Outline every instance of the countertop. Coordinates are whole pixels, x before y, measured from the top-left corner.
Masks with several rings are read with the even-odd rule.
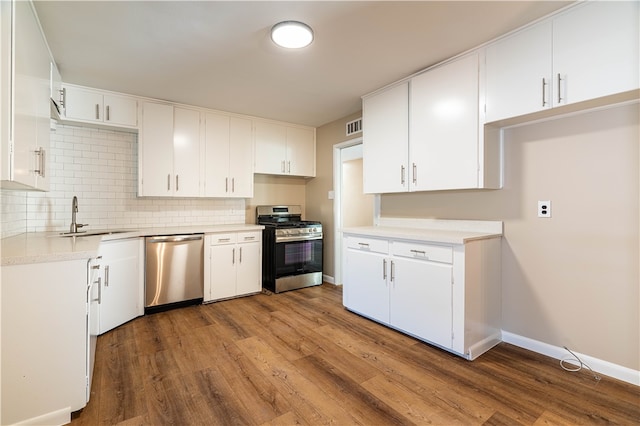
[[[1,239],[1,266],[70,260],[87,259],[96,256],[100,243],[104,241],[151,236],[187,234],[200,233],[206,234],[226,232],[237,232],[262,230],[265,226],[248,224],[228,224],[224,225],[211,225],[157,228],[146,228],[103,235],[91,235],[75,237],[60,235],[60,231],[27,233]],[[100,230],[90,230],[86,231],[90,233],[100,232]],[[103,232],[123,231],[109,229]]]
[[[403,227],[377,226],[367,226],[363,227],[343,228],[343,234],[383,238],[388,238],[408,240],[420,242],[424,242],[454,244],[463,244],[475,240],[501,237],[502,233],[488,232],[481,232],[468,230],[434,229]]]

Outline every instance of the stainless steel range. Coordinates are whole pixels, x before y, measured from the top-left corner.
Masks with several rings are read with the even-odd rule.
[[[323,240],[322,223],[314,221],[305,221],[301,219],[301,206],[297,205],[290,206],[256,206],[256,223],[266,226],[263,232],[263,267],[262,276],[263,288],[278,293],[285,291],[322,284]]]

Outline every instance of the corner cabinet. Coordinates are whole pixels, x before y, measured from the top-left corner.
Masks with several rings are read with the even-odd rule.
[[[111,126],[127,128],[137,128],[138,122],[138,103],[136,98],[132,97],[69,84],[63,84],[63,101],[65,108],[64,119],[77,122],[93,124],[101,124]]]
[[[198,110],[183,108],[167,104],[144,102],[142,106],[142,115],[138,146],[139,152],[139,181],[138,196],[191,197],[201,197],[200,173],[201,141],[200,114]]]
[[[255,163],[254,172],[261,174],[281,175],[307,177],[316,177],[316,151],[315,128],[293,126],[257,120],[254,122],[255,128]]]
[[[640,32],[639,27],[640,3],[632,1],[622,2],[585,2],[545,21],[517,32],[488,46],[486,50],[486,120],[490,122],[637,89],[640,87]]]
[[[205,162],[203,167],[205,171],[204,197],[249,198],[253,197],[253,180],[254,148],[252,122],[250,119],[206,112],[204,116]]]
[[[47,191],[49,187],[48,153],[50,142],[50,96],[51,56],[32,2],[28,1],[1,1],[0,25],[2,50],[0,77],[1,91],[0,98],[2,161],[0,168],[3,188]]]
[[[379,193],[486,188],[497,188],[501,186],[499,169],[500,165],[500,149],[485,147],[481,115],[479,106],[481,62],[480,53],[475,52],[431,69],[395,86],[363,98],[363,147],[364,191],[368,193]]]
[[[449,244],[402,238],[389,238],[345,233],[344,243],[344,277],[343,304],[347,309],[468,359],[472,360],[501,341],[500,308],[500,238],[479,239],[460,244]]]
[[[258,293],[262,291],[262,233],[259,229],[254,231],[207,234],[205,238],[205,247],[204,302],[210,302]]]

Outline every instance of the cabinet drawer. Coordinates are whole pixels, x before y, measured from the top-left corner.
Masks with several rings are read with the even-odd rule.
[[[209,245],[235,244],[237,240],[237,233],[221,233],[217,234],[211,234],[207,236],[209,240]]]
[[[262,233],[261,232],[257,232],[253,231],[255,232],[241,232],[237,233],[237,242],[240,243],[260,242],[261,240]]]
[[[453,248],[450,246],[445,246],[399,242],[391,242],[391,254],[395,256],[411,258],[451,264],[453,259]]]
[[[346,236],[346,242],[347,248],[365,251],[387,254],[389,249],[389,242],[385,240],[364,237],[354,236]]]

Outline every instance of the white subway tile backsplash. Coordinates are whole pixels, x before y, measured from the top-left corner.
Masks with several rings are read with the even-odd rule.
[[[58,124],[57,129],[51,133],[50,162],[50,191],[46,193],[2,190],[0,194],[2,205],[0,210],[2,238],[24,232],[63,231],[68,229],[71,219],[71,200],[75,194],[80,202],[77,217],[78,223],[89,223],[90,228],[120,228],[131,229],[149,227],[169,227],[179,225],[199,225],[245,223],[245,199],[197,199],[137,198],[137,135],[132,133],[80,127]]]

